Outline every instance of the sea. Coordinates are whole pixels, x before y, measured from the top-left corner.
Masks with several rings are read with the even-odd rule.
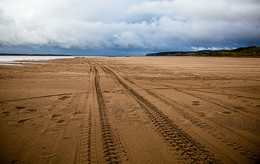
[[[0,54],[0,65],[11,65],[22,66],[20,65],[24,62],[39,61],[45,60],[60,59],[69,58],[86,57],[96,57],[94,56],[1,56]]]

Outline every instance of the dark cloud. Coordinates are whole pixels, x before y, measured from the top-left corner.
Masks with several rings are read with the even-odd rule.
[[[217,0],[213,1],[203,0],[185,0],[163,1],[150,0],[146,1],[132,0],[112,0],[108,2],[105,0],[92,0],[88,1],[80,0],[40,0],[36,1],[32,0],[2,0],[0,3],[0,51],[7,51],[18,50],[22,48],[31,51],[42,51],[45,49],[67,52],[75,51],[82,52],[105,52],[109,50],[111,53],[115,51],[128,53],[131,51],[136,53],[153,51],[174,50],[210,49],[227,48],[260,44],[260,3],[256,0]]]

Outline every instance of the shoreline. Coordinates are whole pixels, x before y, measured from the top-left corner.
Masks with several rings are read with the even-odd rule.
[[[76,58],[73,56],[20,56],[10,55],[12,56],[6,55],[2,55],[4,56],[0,56],[0,65],[5,64],[3,65],[8,65],[8,64],[12,65],[12,63],[16,63],[15,64],[23,62],[25,63],[27,62],[38,61],[42,61],[57,59]]]

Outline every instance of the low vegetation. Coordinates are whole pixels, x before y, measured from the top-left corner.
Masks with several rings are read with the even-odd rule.
[[[145,56],[203,56],[222,57],[260,57],[260,47],[252,46],[249,47],[239,48],[231,50],[212,50],[194,51],[177,51],[167,52],[163,52],[148,54]]]

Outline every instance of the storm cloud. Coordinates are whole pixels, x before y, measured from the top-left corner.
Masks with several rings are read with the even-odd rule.
[[[228,48],[251,45],[260,45],[260,1],[256,0],[215,0],[211,1],[207,0],[183,0],[163,1],[149,0],[145,1],[135,0],[110,0],[109,2],[105,0],[29,0],[0,0],[0,49],[10,51],[18,47],[34,49],[45,47],[54,47],[62,49],[76,49],[90,51],[108,50],[119,51],[152,51],[175,50],[209,49]]]

